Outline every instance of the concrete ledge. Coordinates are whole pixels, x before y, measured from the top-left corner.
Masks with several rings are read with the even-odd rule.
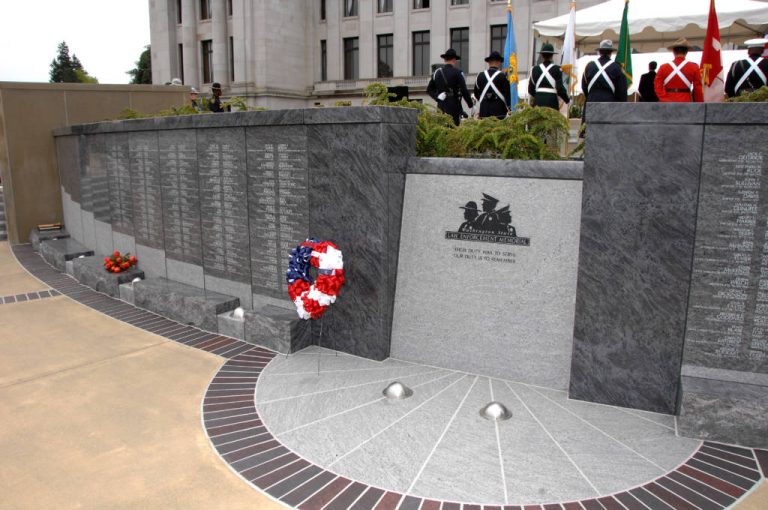
[[[351,123],[394,123],[415,124],[418,114],[418,110],[400,107],[372,106],[346,107],[258,111],[228,113],[224,115],[188,115],[103,122],[62,127],[53,131],[54,136],[62,136],[103,133],[179,129],[190,129],[279,125],[328,124]]]
[[[94,251],[88,248],[71,238],[65,238],[63,239],[50,240],[40,243],[39,248],[40,255],[50,264],[62,272],[66,272],[66,262],[82,256],[88,257],[94,255]]]
[[[135,305],[185,324],[192,325],[208,331],[217,332],[218,328],[217,315],[232,310],[241,305],[238,298],[214,292],[161,278],[155,278],[135,283],[133,287],[134,301]]]
[[[609,124],[613,125],[622,124],[661,124],[665,125],[682,124],[695,125],[704,124],[706,115],[706,105],[702,103],[589,103],[586,109],[586,125],[601,124]]]
[[[245,311],[245,342],[265,347],[284,354],[296,352],[311,344],[311,329],[309,321],[301,320],[297,315],[295,311],[275,306],[267,305],[253,311]]]
[[[34,251],[39,251],[39,246],[42,241],[54,240],[59,239],[69,238],[70,234],[64,229],[60,229],[48,231],[40,231],[36,228],[34,228],[30,231],[29,240],[32,245]]]
[[[134,267],[125,272],[117,273],[108,273],[103,266],[103,260],[97,257],[86,257],[84,258],[78,258],[73,260],[73,275],[79,282],[92,288],[97,291],[105,293],[113,297],[120,297],[120,292],[119,285],[133,281],[136,278],[144,278],[144,272]]]
[[[768,401],[768,376],[761,374],[742,373],[729,370],[711,369],[686,365],[682,369],[681,392],[681,409],[677,421],[679,433],[684,436],[706,440],[718,441],[751,447],[768,448]]]
[[[409,159],[406,174],[415,174],[454,175],[485,177],[502,177],[548,179],[573,180],[583,180],[583,162],[571,161],[534,161],[460,158],[424,158],[414,157]]]

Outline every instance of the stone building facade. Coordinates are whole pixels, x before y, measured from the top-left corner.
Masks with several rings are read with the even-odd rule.
[[[359,101],[361,91],[367,84],[377,81],[393,86],[408,85],[412,97],[423,97],[433,64],[441,62],[439,55],[453,45],[462,55],[461,65],[472,84],[476,74],[485,68],[484,57],[493,49],[502,50],[506,31],[506,0],[150,0],[153,83],[160,84],[177,77],[186,84],[207,91],[212,81],[221,82],[225,95],[244,97],[251,104],[274,108],[311,106],[317,103],[332,104],[338,100]],[[564,14],[569,10],[570,0],[512,0],[521,79],[526,76],[540,45],[530,28],[533,22]],[[597,4],[603,0],[580,0],[579,8]]]

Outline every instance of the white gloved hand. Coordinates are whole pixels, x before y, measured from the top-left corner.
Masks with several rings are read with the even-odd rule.
[[[443,101],[447,98],[447,95],[444,91],[437,96],[438,98],[438,100]]]

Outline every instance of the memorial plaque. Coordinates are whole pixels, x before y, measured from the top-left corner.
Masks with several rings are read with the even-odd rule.
[[[207,275],[250,285],[250,268],[246,182],[244,129],[239,128],[199,129],[197,140],[203,251],[203,265]]]
[[[134,232],[133,221],[133,202],[129,169],[129,155],[128,134],[105,134],[105,141],[111,223],[112,227],[115,231],[132,236]]]
[[[90,178],[90,184],[92,195],[92,206],[95,220],[107,223],[111,221],[110,212],[110,201],[109,186],[107,170],[107,152],[105,142],[105,135],[95,135],[88,138],[88,157],[87,172]]]
[[[768,256],[768,181],[767,154],[759,148],[764,145],[763,132],[740,128],[738,136],[740,150],[734,150],[734,145],[722,143],[706,145],[702,175],[693,271],[685,344],[685,362],[693,365],[750,372],[768,373]]]
[[[200,201],[200,189],[197,162],[196,136],[194,130],[159,132],[159,160],[162,188],[165,250],[167,258],[202,266],[202,251]]]
[[[308,207],[309,203],[306,140],[306,132],[304,128],[270,126],[247,129],[248,169],[248,190],[251,257],[251,264],[254,269],[251,276],[253,290],[273,297],[284,297],[287,290],[285,279],[288,255],[295,246],[307,238],[309,226]]]
[[[129,134],[129,162],[131,186],[133,201],[134,225],[136,243],[155,249],[162,249],[164,245],[162,215],[162,198],[161,183],[158,160],[158,137],[157,132],[141,132]]]
[[[483,177],[471,175],[407,175],[392,337],[391,356],[398,359],[471,372],[563,390],[568,385],[573,333],[573,302],[575,298],[581,197],[581,183],[576,180]],[[475,162],[462,162],[465,171],[470,172]],[[546,162],[555,169],[563,162]]]

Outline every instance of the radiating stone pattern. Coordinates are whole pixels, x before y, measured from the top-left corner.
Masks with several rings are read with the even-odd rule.
[[[236,128],[200,130],[197,134],[198,142],[198,166],[200,178],[200,203],[202,219],[203,263],[206,273],[213,276],[243,283],[250,283],[250,260],[249,253],[246,180],[245,169],[244,130]]]
[[[407,159],[414,154],[416,112],[409,109],[369,107],[237,113],[217,116],[194,116],[68,127],[57,132],[62,157],[87,143],[96,166],[100,141],[90,139],[103,136],[113,244],[143,254],[147,276],[164,276],[225,294],[238,296],[246,308],[252,295],[255,303],[292,306],[287,297],[284,278],[289,251],[309,236],[336,242],[344,252],[348,284],[342,290],[341,297],[324,320],[322,341],[354,354],[380,359],[388,357],[398,251],[401,208]],[[64,193],[76,192],[67,208],[81,221],[73,224],[72,235],[83,240],[87,213],[80,213],[81,194],[79,153],[73,155],[75,171],[62,171]],[[320,341],[320,329],[315,322],[312,326],[315,344]]]
[[[693,273],[684,359],[686,363],[708,367],[768,373],[768,243],[768,152],[765,148],[765,131],[749,126],[715,126],[708,129],[704,153]]]
[[[309,201],[306,126],[266,126],[246,128],[248,158],[247,162],[249,217],[251,256],[251,279],[254,292],[280,298],[286,296],[287,288],[285,276],[289,251],[309,236]]]
[[[164,245],[164,237],[162,217],[162,194],[160,173],[158,161],[158,145],[157,132],[140,132],[129,134],[129,164],[134,217],[134,227],[136,243],[155,249],[162,249]]]
[[[591,108],[587,138],[598,142],[586,144],[574,344],[569,395],[573,398],[673,414],[676,409],[695,227],[704,115],[704,105],[673,105],[646,118],[636,117],[647,110],[641,107],[615,111],[605,105],[596,104]],[[687,117],[689,124],[674,124]]]
[[[116,134],[106,134],[106,147],[107,157],[106,161],[109,189],[111,224],[114,231],[128,235],[133,235],[134,211],[131,182],[129,167],[129,156],[128,135],[121,133]]]
[[[197,160],[196,134],[194,130],[180,130],[159,132],[159,162],[162,188],[164,237],[166,257],[174,260],[202,266],[201,212],[199,199],[200,189]]]

